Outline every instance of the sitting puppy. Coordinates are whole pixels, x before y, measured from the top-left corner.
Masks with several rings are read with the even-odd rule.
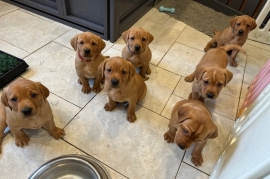
[[[133,122],[136,120],[135,109],[136,103],[141,100],[145,97],[147,88],[145,83],[140,75],[136,73],[135,68],[130,62],[120,57],[114,57],[106,59],[102,64],[99,65],[99,70],[101,74],[105,76],[105,81],[104,88],[107,93],[109,98],[109,102],[103,107],[107,111],[112,111],[115,107],[117,102],[128,102],[127,117],[128,122]]]
[[[0,111],[0,148],[2,142],[4,130],[8,125],[11,131],[15,137],[15,144],[20,147],[27,145],[30,139],[24,132],[23,129],[38,129],[45,125],[48,129],[49,134],[56,139],[62,138],[65,134],[64,130],[57,127],[55,125],[52,112],[49,103],[46,99],[49,95],[49,90],[39,82],[34,82],[24,79],[18,79],[11,83],[8,87],[4,88],[1,98]]]
[[[182,100],[177,103],[174,107],[171,114],[171,118],[169,126],[169,130],[164,134],[164,139],[169,143],[173,142],[177,145],[184,150],[190,147],[194,142],[195,144],[192,154],[192,158],[191,160],[195,166],[200,166],[203,162],[202,154],[201,153],[208,139],[212,139],[218,137],[218,130],[215,124],[213,123],[211,114],[207,108],[203,104],[203,103],[197,100]]]
[[[71,39],[70,43],[76,52],[75,62],[75,66],[77,74],[79,78],[78,82],[83,85],[82,86],[82,92],[87,94],[87,93],[91,92],[91,89],[88,80],[90,78],[95,78],[95,81],[92,90],[97,93],[101,91],[101,87],[100,84],[102,79],[101,74],[98,73],[98,66],[103,62],[105,58],[101,53],[101,52],[105,47],[105,42],[98,36],[90,32],[85,32],[75,36],[75,37]]]
[[[145,74],[150,75],[151,71],[149,67],[149,64],[152,57],[152,53],[148,45],[153,41],[154,37],[148,32],[141,28],[133,28],[131,29],[126,31],[122,33],[122,37],[127,44],[123,49],[122,52],[122,57],[130,61],[135,67],[136,68],[140,68],[140,72],[139,73],[145,81],[146,80],[150,77],[146,77]]]
[[[226,52],[230,50],[234,50],[241,51],[245,53],[245,50],[239,46],[232,44],[209,50],[206,52],[196,67],[195,71],[184,79],[186,82],[190,82],[194,80],[192,89],[192,93],[190,94],[189,99],[192,99],[204,101],[205,98],[209,98],[213,99],[217,98],[221,89],[227,85],[231,80],[233,76],[232,72],[231,72],[226,69],[228,62],[228,56]]]
[[[215,34],[212,40],[208,43],[204,49],[206,52],[211,48],[219,47],[230,44],[234,44],[238,45],[242,47],[246,41],[248,36],[249,32],[256,28],[257,25],[254,19],[247,15],[241,15],[243,16],[238,16],[230,20],[230,27],[227,28],[220,32],[215,32]],[[236,49],[231,52],[230,61],[230,65],[233,66],[237,66],[237,62],[235,60],[236,56],[239,51]]]

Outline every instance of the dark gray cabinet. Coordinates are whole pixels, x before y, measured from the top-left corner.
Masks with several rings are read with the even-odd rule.
[[[154,4],[154,0],[4,0],[5,2],[13,4],[26,9],[33,12],[60,22],[81,30],[86,31],[90,31],[100,36],[104,39],[113,42],[117,40],[120,37],[121,33],[129,28],[151,8],[152,8]]]

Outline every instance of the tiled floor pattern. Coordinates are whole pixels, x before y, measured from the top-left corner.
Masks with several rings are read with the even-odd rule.
[[[186,83],[182,78],[192,72],[204,53],[203,49],[210,37],[165,14],[152,9],[134,25],[148,30],[156,38],[150,45],[153,55],[151,63],[152,74],[146,83],[148,87],[146,98],[137,105],[136,112],[138,119],[134,124],[130,124],[125,118],[126,110],[124,106],[119,106],[111,112],[107,112],[102,108],[108,99],[103,90],[99,94],[93,93],[86,95],[80,91],[81,87],[77,82],[77,77],[74,66],[74,51],[68,42],[80,31],[0,1],[0,49],[23,59],[30,65],[29,70],[20,77],[36,81],[40,81],[50,89],[51,94],[48,99],[52,107],[56,123],[60,127],[64,127],[67,134],[63,140],[55,141],[44,129],[28,131],[31,138],[29,146],[22,148],[15,147],[13,134],[8,134],[3,141],[3,151],[0,157],[0,175],[7,179],[14,178],[26,178],[40,166],[47,161],[57,156],[74,153],[92,156],[104,164],[113,179],[129,178],[134,179],[204,179],[208,178],[222,148],[230,129],[234,122],[239,103],[243,99],[248,87],[255,75],[270,57],[270,46],[248,40],[244,47],[247,51],[247,55],[239,54],[237,60],[240,65],[236,68],[227,66],[234,74],[233,80],[225,87],[216,101],[206,99],[206,104],[212,112],[214,121],[219,130],[219,136],[215,139],[209,141],[203,151],[204,164],[200,167],[196,167],[190,162],[192,147],[185,152],[173,144],[166,143],[163,139],[163,135],[167,130],[171,111],[175,103],[182,99],[186,99],[191,91],[192,83]],[[104,55],[120,56],[122,48],[126,45],[121,38],[114,44],[106,41],[106,47],[103,51]]]

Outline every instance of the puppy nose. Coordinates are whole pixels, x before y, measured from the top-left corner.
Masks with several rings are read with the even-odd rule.
[[[111,82],[113,86],[115,86],[120,82],[116,79],[112,79]]]
[[[84,51],[87,55],[88,54],[91,52],[90,49],[84,49]]]
[[[135,48],[136,51],[139,51],[141,47],[138,45],[136,45]]]
[[[209,98],[213,98],[215,96],[214,93],[210,92],[208,93],[207,94],[208,99]]]
[[[178,144],[179,147],[183,150],[184,150],[184,147],[180,144]]]
[[[21,112],[26,116],[31,114],[32,110],[32,108],[26,107],[22,109]]]
[[[239,29],[239,34],[243,34],[244,32],[245,31],[241,29],[240,31]]]

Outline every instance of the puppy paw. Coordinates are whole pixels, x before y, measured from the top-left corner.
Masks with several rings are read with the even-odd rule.
[[[99,93],[101,91],[101,87],[99,86],[97,87],[93,87],[92,89],[95,93]]]
[[[131,115],[127,115],[126,119],[131,123],[135,122],[135,121],[137,118],[135,114]]]
[[[196,166],[201,166],[202,162],[203,164],[203,159],[201,154],[198,154],[194,155],[196,154],[192,154],[192,160],[191,158],[192,163]]]
[[[209,47],[205,47],[204,50],[206,52],[211,48]]]
[[[57,127],[55,127],[55,129],[51,132],[50,133],[51,136],[58,140],[59,138],[63,138],[65,134],[65,131],[64,130]]]
[[[149,67],[146,71],[146,74],[149,75],[151,74],[151,69]]]
[[[164,136],[164,140],[165,140],[169,143],[173,143],[174,141],[174,137],[176,136],[171,135],[169,132],[169,131],[165,133]]]
[[[231,64],[230,65],[234,67],[237,67],[237,62],[233,61],[229,63]]]
[[[78,83],[81,84],[82,84],[81,80],[79,79],[78,78]]]
[[[82,87],[81,91],[86,94],[90,93],[91,91],[91,90],[90,86],[86,87]]]
[[[144,77],[143,80],[145,81],[149,79],[149,77]]]
[[[104,107],[105,110],[107,111],[111,111],[116,107],[114,106],[113,106],[108,103],[106,103]]]
[[[192,82],[194,80],[194,76],[190,75],[188,76],[187,76],[183,79],[187,82]]]
[[[29,137],[25,135],[26,136],[16,137],[15,138],[15,143],[18,147],[22,147],[27,146],[29,141],[30,141]]]

